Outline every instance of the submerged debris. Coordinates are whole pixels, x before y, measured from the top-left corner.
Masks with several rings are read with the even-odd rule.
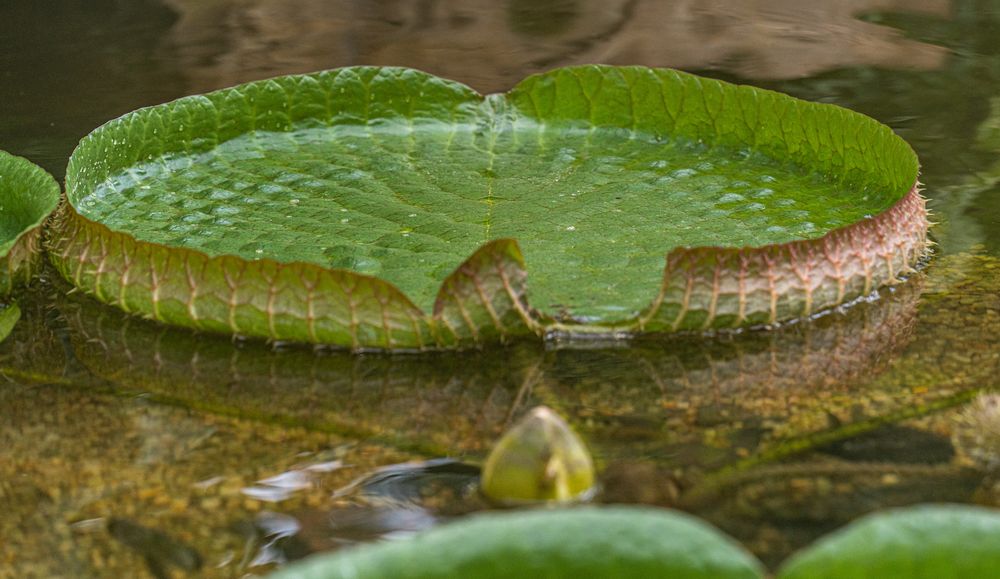
[[[108,532],[117,540],[135,551],[144,558],[151,573],[158,578],[170,577],[169,568],[175,567],[185,571],[196,571],[202,567],[203,560],[200,554],[192,547],[160,531],[146,527],[126,519],[112,518],[107,525]]]
[[[817,449],[823,452],[851,462],[890,462],[902,464],[926,464],[947,463],[954,457],[955,451],[950,440],[938,434],[907,426],[888,424],[871,431],[842,440],[838,440]]]

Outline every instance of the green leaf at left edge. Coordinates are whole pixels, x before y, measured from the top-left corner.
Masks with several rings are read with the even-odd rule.
[[[21,311],[17,303],[11,303],[0,310],[0,343],[8,337],[21,316]]]
[[[777,575],[778,579],[872,579],[881,578],[908,579],[947,579],[996,577],[1000,569],[1000,512],[990,509],[960,505],[924,505],[870,515],[820,540],[817,544],[794,556],[785,564]]]
[[[0,150],[0,295],[9,294],[15,286],[26,283],[30,280],[39,265],[41,225],[59,204],[60,188],[54,178],[41,168],[25,159]]]
[[[499,239],[485,244],[444,280],[438,294],[434,308],[434,319],[439,328],[439,334],[444,343],[473,342],[479,344],[496,340],[504,341],[513,336],[540,332],[540,325],[526,303],[526,273],[523,255],[516,241],[509,239]]]
[[[484,579],[515,577],[544,577],[550,579],[668,577],[672,579],[750,579],[762,577],[760,563],[729,538],[700,520],[679,512],[650,508],[618,507],[560,509],[482,514],[422,533],[411,539],[365,546],[307,560],[272,575],[274,579],[392,578],[397,579],[442,578]]]

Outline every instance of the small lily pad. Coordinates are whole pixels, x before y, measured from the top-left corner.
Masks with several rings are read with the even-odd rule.
[[[0,151],[0,295],[9,294],[15,286],[28,283],[40,264],[41,226],[59,203],[60,189],[54,178],[38,166],[23,158]]]
[[[707,524],[683,513],[659,509],[626,507],[587,508],[500,513],[479,515],[420,534],[413,538],[352,549],[332,555],[318,556],[271,575],[276,579],[392,578],[407,579],[457,577],[472,579],[519,577],[575,578],[642,577],[667,577],[679,579],[710,578],[719,579],[763,577],[760,564],[735,542]]]
[[[256,82],[129,113],[91,133],[74,152],[67,174],[68,201],[53,239],[53,263],[76,286],[129,312],[196,329],[363,348],[418,349],[464,346],[553,331],[571,334],[666,331],[770,324],[832,307],[894,281],[925,252],[927,222],[923,200],[916,191],[917,161],[911,149],[888,128],[863,115],[770,92],[661,69],[584,65],[530,77],[506,94],[482,96],[464,85],[404,68],[355,67]]]
[[[960,505],[924,505],[915,507],[880,512],[861,519],[826,537],[789,560],[778,573],[778,579],[860,579],[890,577],[898,579],[935,579],[995,576],[1000,565],[1000,514],[996,510]]]

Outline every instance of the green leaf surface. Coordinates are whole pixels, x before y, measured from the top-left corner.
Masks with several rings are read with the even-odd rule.
[[[877,513],[866,517],[826,537],[789,560],[778,573],[778,579],[872,579],[890,577],[897,579],[958,579],[996,576],[1000,567],[1000,512],[992,509],[959,505],[926,505]]]
[[[545,406],[536,406],[507,431],[494,445],[483,466],[480,481],[480,494],[501,505],[523,505],[547,502],[563,502],[586,501],[595,494],[595,470],[592,456],[585,443],[572,429],[562,416]]]
[[[336,340],[344,345],[423,347],[427,338],[440,346],[497,340],[554,324],[656,330],[771,323],[831,306],[893,280],[921,254],[926,223],[922,202],[883,223],[869,217],[890,214],[914,192],[918,164],[912,150],[886,127],[851,111],[672,71],[639,67],[586,66],[558,70],[526,79],[508,94],[481,96],[466,86],[409,69],[358,67],[262,81],[137,111],[98,128],[74,152],[67,175],[68,197],[79,218],[107,226],[81,242],[65,231],[57,240],[56,266],[92,293],[99,282],[113,285],[104,300],[155,318],[200,328],[206,322],[195,313],[173,320],[154,311],[157,299],[129,296],[133,279],[114,253],[94,262],[91,243],[124,232],[127,242],[183,248],[213,259],[232,255],[249,262],[302,263],[353,272],[364,286],[376,277],[400,290],[397,309],[436,313],[429,327],[394,338],[390,326],[370,339]],[[185,272],[192,290],[182,301],[186,304],[207,293],[232,302],[234,290]],[[255,335],[300,340],[303,331],[277,332],[265,306]],[[314,317],[293,299],[286,308],[297,327]],[[212,327],[242,333],[247,329],[210,315]],[[664,259],[685,247],[711,248],[708,253]],[[153,292],[160,284],[158,276],[134,291]],[[781,244],[765,256],[742,250]],[[491,288],[480,285],[480,274],[493,273]],[[352,323],[369,322],[350,305]],[[715,260],[720,246],[739,252]],[[472,300],[450,305],[458,295]],[[846,232],[860,222],[868,229]]]
[[[497,513],[478,515],[418,535],[414,538],[355,548],[331,555],[318,556],[273,574],[274,579],[394,578],[403,579],[457,578],[482,579],[515,577],[578,578],[633,578],[652,577],[724,579],[762,577],[760,564],[733,541],[705,523],[682,513],[651,508],[606,507]]]
[[[15,285],[28,282],[38,264],[39,237],[41,225],[56,208],[60,198],[60,188],[56,181],[46,172],[26,159],[0,151],[0,293],[8,294]]]
[[[0,309],[0,342],[4,341],[10,334],[14,327],[20,319],[21,315],[21,311],[17,303],[12,302]]]

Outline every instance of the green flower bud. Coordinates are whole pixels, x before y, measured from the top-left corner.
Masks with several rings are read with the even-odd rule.
[[[588,499],[594,490],[595,476],[592,458],[582,441],[559,415],[547,407],[541,406],[533,409],[501,438],[488,457],[481,478],[481,490],[486,497],[498,503],[513,504],[536,502],[563,502]]]

